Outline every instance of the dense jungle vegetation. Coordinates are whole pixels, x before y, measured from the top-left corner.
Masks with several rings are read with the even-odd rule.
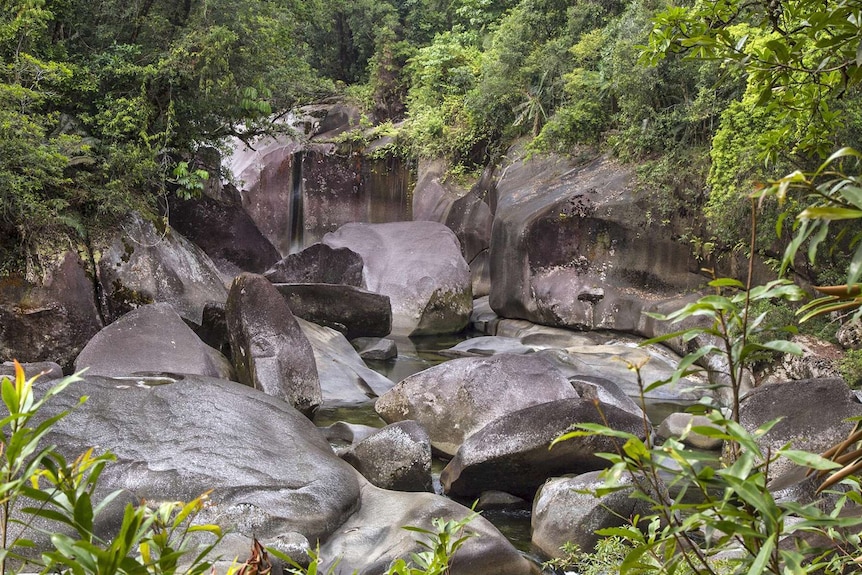
[[[84,235],[135,209],[157,215],[168,194],[190,195],[202,186],[198,150],[222,146],[229,136],[246,139],[285,128],[277,122],[289,109],[337,94],[361,103],[370,122],[395,124],[400,151],[411,156],[444,156],[454,176],[474,174],[521,137],[533,153],[605,151],[638,165],[643,189],[655,198],[654,222],[669,221],[682,206],[705,217],[706,227],[693,225],[689,240],[698,251],[715,246],[728,250],[745,241],[746,196],[756,182],[776,178],[796,169],[811,170],[836,148],[859,145],[862,117],[859,94],[861,5],[858,1],[768,0],[685,0],[679,7],[666,0],[134,0],[3,0],[0,21],[0,235],[6,266],[48,237]]]

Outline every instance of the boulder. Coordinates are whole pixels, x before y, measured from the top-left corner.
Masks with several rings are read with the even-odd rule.
[[[238,197],[232,202],[219,201],[206,196],[187,200],[175,198],[170,202],[170,219],[172,227],[202,249],[210,257],[217,267],[225,276],[232,278],[242,271],[262,273],[280,259],[279,252],[261,232],[243,208]]]
[[[561,549],[566,542],[576,544],[581,550],[592,551],[600,538],[595,532],[601,529],[630,525],[635,515],[646,516],[654,512],[646,501],[631,497],[634,490],[630,477],[624,475],[620,480],[620,484],[628,487],[601,497],[593,495],[594,491],[604,486],[604,481],[599,476],[601,472],[595,471],[571,477],[552,478],[545,482],[536,494],[531,519],[533,546],[551,558],[563,557],[565,553]]]
[[[359,337],[351,340],[350,342],[357,351],[363,360],[368,360],[383,361],[392,359],[398,356],[397,344],[392,339],[380,338]]]
[[[741,425],[750,432],[769,421],[780,418],[779,422],[767,433],[757,440],[758,445],[764,453],[777,451],[789,443],[793,449],[820,453],[845,439],[854,428],[856,422],[847,420],[862,416],[862,406],[844,381],[840,379],[808,379],[769,384],[756,388],[742,398],[739,416]],[[777,478],[791,468],[791,463],[783,458],[770,465],[770,475]]]
[[[226,305],[226,318],[235,368],[240,382],[268,394],[285,400],[305,414],[311,414],[322,401],[321,389],[313,349],[280,293],[267,279],[260,275],[244,273],[235,278]]]
[[[209,302],[225,302],[227,292],[217,267],[203,250],[170,228],[160,230],[151,222],[133,214],[123,228],[123,233],[111,238],[98,261],[98,274],[104,297],[106,320],[110,322],[141,305],[157,302],[169,302],[181,317],[200,326],[204,307]]]
[[[469,269],[461,254],[457,238],[445,225],[432,222],[395,222],[382,224],[348,224],[325,236],[323,242],[332,247],[347,247],[360,254],[364,262],[364,288],[391,297],[393,333],[404,335],[438,334],[460,332],[467,324],[472,307]]]
[[[688,246],[672,240],[669,232],[645,217],[651,211],[646,197],[634,190],[632,169],[604,156],[580,165],[572,158],[550,154],[523,160],[518,149],[508,155],[514,158],[503,170],[496,186],[496,207],[490,243],[491,306],[500,316],[525,319],[546,325],[636,332],[643,309],[653,301],[699,287],[704,283]]]
[[[428,433],[435,450],[450,456],[454,455],[463,441],[500,416],[528,407],[566,398],[577,398],[578,394],[565,377],[548,362],[539,356],[502,354],[491,357],[455,359],[425,370],[406,378],[377,400],[374,408],[385,422],[416,420]]]
[[[231,379],[230,366],[219,352],[203,343],[168,303],[156,303],[142,306],[128,313],[103,329],[91,339],[75,360],[75,371],[87,369],[87,374],[111,377],[129,376],[137,374],[190,374],[227,379]]]
[[[705,435],[691,430],[692,427],[716,427],[708,417],[700,415],[694,415],[687,413],[676,412],[669,415],[660,423],[656,430],[657,436],[667,439],[672,438],[680,440],[685,444],[698,449],[711,450],[720,449],[723,444],[723,440]]]
[[[294,316],[337,330],[350,340],[359,337],[382,337],[390,334],[392,323],[392,314],[390,300],[388,296],[345,285],[319,284],[286,284],[276,283],[275,286],[285,299]]]
[[[841,377],[839,369],[839,364],[844,352],[840,346],[806,335],[796,335],[791,338],[792,342],[798,344],[802,350],[801,355],[785,353],[776,361],[769,374],[760,381],[760,385],[765,385],[771,383],[778,383],[789,380],[835,378]]]
[[[287,403],[237,383],[198,376],[179,376],[176,383],[165,384],[164,378],[153,380],[142,378],[142,385],[130,386],[111,378],[85,377],[48,402],[41,415],[45,417],[61,411],[70,411],[45,438],[46,444],[54,444],[69,462],[92,446],[99,452],[109,450],[117,457],[101,474],[97,498],[118,489],[124,492],[99,518],[95,532],[102,537],[116,533],[124,504],[143,501],[189,501],[210,490],[209,503],[197,520],[220,525],[224,530],[267,540],[295,531],[312,541],[329,537],[357,509],[359,498],[358,476],[350,466],[336,457],[315,426]],[[90,397],[82,406],[77,403],[82,394]]]
[[[333,248],[323,243],[316,243],[301,251],[287,256],[276,263],[264,273],[265,277],[274,283],[309,284],[332,284],[358,287],[362,285],[363,260],[361,256],[347,248]]]
[[[431,472],[431,446],[427,433],[414,421],[402,421],[382,428],[340,454],[341,458],[349,463],[374,485],[381,488],[402,491],[433,491]]]
[[[318,428],[326,439],[337,451],[339,448],[348,447],[360,442],[372,434],[377,432],[379,428],[367,425],[357,424],[341,421],[337,421],[327,426]]]
[[[53,362],[35,362],[33,363],[26,363],[20,364],[24,372],[26,380],[37,377],[43,380],[50,380],[62,378],[63,374],[62,368],[57,364]],[[14,362],[3,362],[0,366],[0,378],[7,377],[14,380],[15,374]]]
[[[17,360],[21,362],[36,362],[53,361],[67,368],[90,338],[104,326],[97,302],[92,266],[76,252],[70,250],[61,253],[56,260],[44,262],[42,274],[37,277],[21,274],[13,274],[0,277],[0,360]]]
[[[320,572],[328,574],[331,567],[335,575],[377,575],[384,572],[396,558],[409,559],[410,554],[426,550],[416,540],[425,540],[421,534],[403,529],[408,526],[437,532],[432,520],[461,520],[470,514],[470,510],[444,497],[429,493],[412,493],[383,490],[365,482],[361,488],[361,502],[359,510],[328,540],[320,547],[320,554],[326,559]],[[455,555],[449,573],[453,575],[538,575],[538,568],[525,559],[493,525],[481,516],[476,516],[466,527],[465,531],[474,533]]]
[[[531,406],[499,417],[468,437],[443,471],[440,479],[446,493],[462,497],[473,497],[489,489],[500,490],[526,497],[532,496],[540,485],[548,478],[572,473],[582,473],[603,468],[609,463],[595,454],[616,451],[617,440],[604,436],[580,437],[567,440],[549,449],[552,441],[579,423],[605,424],[610,428],[644,437],[644,422],[641,418],[610,405],[596,404],[591,400],[575,398],[558,400]]]
[[[364,403],[385,393],[394,385],[391,380],[367,367],[354,349],[342,334],[332,329],[296,318],[301,331],[311,346],[319,380],[323,403],[330,405]]]

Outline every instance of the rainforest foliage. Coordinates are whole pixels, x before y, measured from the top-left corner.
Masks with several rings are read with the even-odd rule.
[[[3,0],[0,26],[0,234],[7,250],[26,248],[45,234],[61,231],[83,233],[133,209],[157,213],[167,194],[190,195],[200,188],[200,149],[224,146],[228,137],[248,138],[285,128],[279,121],[291,108],[339,94],[361,103],[370,122],[393,122],[409,156],[445,156],[455,174],[476,172],[522,137],[531,153],[603,151],[639,164],[643,190],[654,195],[657,221],[666,221],[681,210],[705,214],[708,225],[690,239],[700,245],[731,247],[748,235],[737,225],[750,204],[744,199],[757,182],[814,167],[839,146],[859,146],[862,124],[860,100],[862,3],[858,0],[721,0],[372,0],[88,0]]]

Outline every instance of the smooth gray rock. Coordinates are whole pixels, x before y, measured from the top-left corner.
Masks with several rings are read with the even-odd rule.
[[[210,503],[198,519],[220,525],[226,530],[267,540],[295,530],[313,542],[331,535],[357,508],[359,495],[358,477],[351,467],[336,457],[315,426],[287,403],[234,382],[189,375],[172,384],[129,386],[125,381],[88,376],[49,401],[42,416],[68,409],[71,413],[61,420],[46,437],[70,461],[92,446],[99,452],[110,450],[118,459],[106,467],[99,481],[99,495],[120,489],[125,492],[98,521],[97,533],[103,536],[115,532],[126,502],[188,501],[210,490]],[[83,405],[77,406],[79,396],[90,397]]]
[[[75,371],[87,369],[87,376],[129,376],[137,374],[191,374],[231,380],[231,371],[224,358],[219,359],[219,352],[203,343],[168,303],[156,303],[142,306],[126,314],[113,323],[104,328],[91,339],[75,360]]]
[[[74,249],[69,249],[53,261],[45,262],[42,273],[34,278],[19,273],[0,277],[0,360],[17,360],[24,363],[51,361],[68,368],[89,339],[103,327],[95,293],[92,264],[85,261]]]
[[[377,432],[379,428],[367,425],[357,424],[342,421],[338,421],[327,426],[318,428],[330,444],[334,444],[341,447],[353,445],[361,441],[370,435]]]
[[[529,509],[530,503],[524,499],[506,492],[494,490],[489,490],[481,493],[476,504],[476,509],[489,511],[500,510],[512,510]]]
[[[323,243],[316,243],[297,253],[288,255],[276,263],[262,275],[274,283],[303,284],[327,284],[344,285],[358,287],[362,285],[363,260],[360,255],[347,248],[333,248]]]
[[[781,419],[769,432],[757,440],[762,452],[775,452],[789,443],[793,449],[820,453],[844,440],[855,426],[855,422],[847,419],[862,416],[862,406],[844,381],[839,379],[810,379],[775,383],[755,388],[742,399],[739,416],[741,425],[750,432],[767,422],[777,418]],[[778,477],[791,468],[789,460],[780,459],[770,466],[771,477]]]
[[[38,377],[43,380],[50,380],[62,378],[63,374],[62,368],[57,364],[53,362],[37,362],[35,363],[26,363],[20,364],[25,374],[25,378],[30,379],[34,377]],[[0,378],[7,377],[14,380],[15,374],[14,362],[5,362],[0,365]]]
[[[544,483],[537,493],[533,505],[531,520],[532,534],[531,538],[532,544],[546,555],[553,558],[565,556],[561,548],[567,542],[577,544],[581,550],[592,551],[600,538],[595,531],[606,528],[630,525],[635,515],[646,516],[654,512],[646,501],[631,497],[634,490],[629,477],[624,476],[619,483],[630,486],[599,498],[588,492],[603,487],[604,481],[598,477],[601,472],[595,471],[571,477],[553,478]]]
[[[231,278],[243,271],[255,273],[262,273],[279,260],[280,256],[276,248],[261,232],[241,205],[241,200],[238,194],[229,201],[220,201],[206,196],[190,199],[170,198],[170,220],[172,225],[178,232],[201,248],[210,257],[221,272]],[[230,186],[235,194],[236,189]]]
[[[398,356],[397,344],[393,340],[385,338],[375,338],[361,337],[350,340],[350,342],[357,351],[363,360],[370,360],[383,361],[392,359]]]
[[[656,430],[658,436],[666,439],[671,438],[682,439],[683,443],[696,448],[709,450],[720,449],[723,444],[723,440],[692,431],[690,427],[716,427],[708,417],[678,412],[671,414],[662,421]],[[684,438],[681,436],[688,430]]]
[[[411,335],[454,333],[461,331],[467,324],[472,307],[472,301],[469,269],[461,253],[457,238],[447,227],[434,222],[394,222],[382,224],[348,224],[325,236],[322,242],[332,247],[347,247],[361,255],[365,265],[363,276],[365,289],[390,296],[392,310],[392,326],[394,334]]]
[[[643,437],[645,432],[643,419],[610,405],[595,405],[592,400],[576,398],[559,400],[532,406],[504,415],[489,423],[466,439],[454,457],[444,469],[440,477],[445,493],[463,497],[473,497],[489,489],[500,490],[529,498],[547,478],[572,473],[582,473],[603,468],[609,463],[595,454],[602,452],[616,452],[616,439],[603,436],[572,438],[549,449],[550,443],[577,423],[595,423],[607,425],[613,429]]]
[[[292,284],[276,283],[275,286],[286,300],[294,316],[340,331],[348,340],[363,336],[372,337],[383,337],[390,333],[392,325],[392,314],[390,300],[388,296],[345,285],[319,284]]]
[[[406,378],[377,400],[375,409],[386,422],[414,419],[428,432],[433,448],[445,454],[454,455],[464,440],[498,417],[526,407],[566,398],[578,398],[577,393],[565,377],[547,361],[535,355],[514,355],[502,354],[486,358],[464,358],[452,360],[425,370]]]
[[[300,318],[295,319],[312,348],[322,396],[322,401],[328,405],[340,404],[363,403],[382,395],[392,388],[393,382],[384,376],[368,368],[346,338],[338,331],[306,321]]]
[[[383,427],[339,455],[359,471],[368,481],[379,488],[401,491],[433,491],[431,472],[431,445],[427,434],[416,421],[403,421]]]
[[[322,401],[321,388],[313,349],[280,293],[267,279],[260,275],[243,273],[234,280],[226,306],[226,318],[235,367],[240,382],[270,395],[283,399],[307,415],[312,413]]]
[[[98,276],[104,295],[104,314],[109,323],[140,305],[158,302],[170,303],[180,316],[200,326],[204,306],[210,302],[225,302],[227,291],[218,268],[204,251],[171,228],[161,231],[137,214],[132,214],[122,229],[123,233],[109,239],[98,261]]]
[[[328,540],[320,547],[320,555],[326,559],[320,572],[325,573],[337,562],[334,575],[378,575],[383,573],[396,558],[409,558],[410,554],[426,550],[415,541],[422,536],[401,527],[410,526],[436,531],[432,519],[459,520],[471,513],[467,508],[439,495],[427,493],[411,493],[383,490],[365,482],[361,488],[361,508]],[[479,535],[469,539],[454,556],[450,571],[450,575],[538,575],[538,568],[521,556],[508,540],[487,520],[479,516],[468,524],[467,529]]]

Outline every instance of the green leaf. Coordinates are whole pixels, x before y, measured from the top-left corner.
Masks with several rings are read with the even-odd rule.
[[[779,451],[779,455],[785,457],[798,465],[817,470],[828,470],[841,468],[841,465],[828,459],[824,458],[817,454],[799,450],[787,449],[783,449]]]
[[[798,218],[812,220],[840,220],[857,219],[862,217],[862,210],[838,207],[808,207],[799,214]]]

